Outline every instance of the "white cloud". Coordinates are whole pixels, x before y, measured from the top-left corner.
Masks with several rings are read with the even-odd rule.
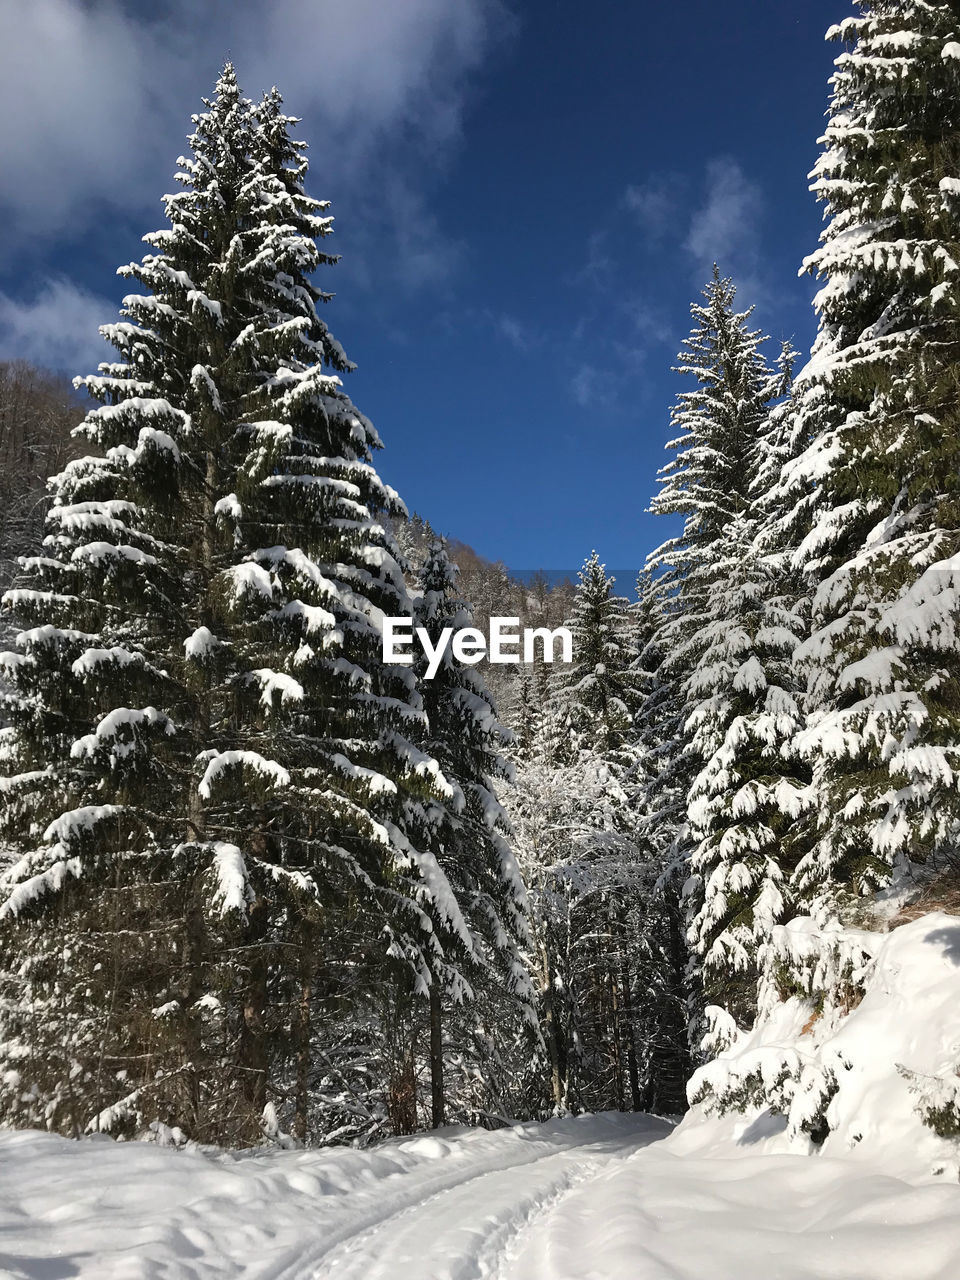
[[[638,336],[646,342],[673,342],[673,332],[660,310],[649,302],[645,297],[630,297],[623,303],[623,310],[630,319]]]
[[[65,278],[56,277],[47,279],[31,300],[16,300],[0,291],[0,354],[5,358],[17,357],[70,375],[92,373],[101,361],[111,358],[111,350],[99,335],[98,326],[116,318],[116,305],[80,288]]]
[[[759,185],[747,178],[739,164],[731,158],[722,157],[709,161],[706,171],[706,188],[703,202],[692,216],[684,247],[696,262],[700,275],[705,277],[716,261],[724,274],[732,273],[742,280],[755,277],[758,264],[757,237],[758,227],[763,208],[762,194]]]
[[[570,387],[576,403],[583,409],[610,404],[610,392],[609,375],[597,367],[586,363],[581,365],[571,380]]]
[[[672,228],[681,209],[686,184],[682,174],[653,174],[643,183],[628,186],[624,194],[624,203],[650,239],[658,240]]]
[[[524,325],[512,315],[502,314],[498,319],[496,323],[497,330],[518,352],[524,352],[528,350],[531,342],[530,334]]]
[[[608,248],[609,232],[608,228],[601,228],[592,232],[588,237],[586,260],[582,266],[571,274],[570,279],[572,283],[585,283],[601,291],[605,290],[608,285],[614,264]]]
[[[397,234],[405,209],[394,211],[387,190],[406,182],[414,203],[458,138],[471,74],[512,24],[502,0],[242,0],[225,5],[170,0],[163,6],[130,6],[111,0],[0,0],[7,13],[0,53],[0,141],[5,169],[0,208],[19,238],[59,235],[80,237],[92,218],[112,209],[136,214],[155,209],[160,192],[170,189],[176,158],[183,150],[191,112],[198,110],[226,56],[235,62],[243,89],[253,97],[277,82],[290,110],[304,119],[299,132],[311,144],[311,191],[364,216],[364,203],[380,202],[380,223]],[[437,226],[425,219],[407,271],[428,280],[449,269],[455,258]]]

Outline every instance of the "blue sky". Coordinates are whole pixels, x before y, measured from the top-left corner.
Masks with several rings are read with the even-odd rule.
[[[733,0],[666,6],[639,0],[524,0],[271,0],[176,0],[148,7],[111,0],[0,0],[0,144],[8,180],[0,193],[0,357],[24,356],[72,372],[87,372],[102,355],[96,325],[111,320],[124,290],[115,267],[141,254],[140,235],[160,224],[159,196],[168,189],[190,116],[229,54],[249,95],[277,82],[312,149],[311,193],[332,200],[342,263],[319,281],[338,294],[324,316],[358,366],[348,389],[385,438],[382,475],[438,527],[517,568],[577,566],[594,546],[609,565],[636,566],[670,530],[645,512],[669,434],[668,411],[680,382],[670,369],[689,322],[688,309],[716,258],[767,333],[810,346],[814,283],[796,273],[820,232],[820,213],[806,187],[823,121],[833,49],[823,43],[825,28],[851,11],[849,0]]]

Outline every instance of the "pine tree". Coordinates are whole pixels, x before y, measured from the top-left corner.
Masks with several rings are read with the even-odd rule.
[[[595,752],[609,762],[628,763],[633,718],[638,699],[633,679],[634,654],[628,601],[613,594],[613,584],[595,550],[581,568],[572,610],[565,623],[572,637],[573,662],[556,668],[551,683],[547,707],[548,731],[557,760],[569,759],[582,749]]]
[[[426,660],[422,656],[417,667],[428,724],[425,746],[455,790],[454,798],[436,805],[431,815],[437,859],[453,888],[469,931],[469,946],[460,963],[465,972],[442,963],[433,970],[431,985],[431,1066],[434,1127],[445,1123],[442,1028],[443,1004],[455,1006],[479,993],[488,1019],[498,1004],[501,1021],[534,1020],[532,987],[519,948],[527,940],[526,891],[509,839],[512,830],[495,788],[513,776],[505,754],[511,736],[498,721],[495,706],[475,668],[456,662],[448,645],[434,677],[426,679]],[[416,624],[427,632],[434,647],[445,629],[456,631],[474,625],[470,606],[458,596],[457,572],[442,541],[433,542],[420,571],[420,594],[415,607]],[[444,939],[445,950],[453,954],[460,938]]]
[[[803,601],[777,558],[760,556],[751,538],[750,521],[738,516],[718,550],[717,575],[724,588],[704,632],[704,648],[689,685],[698,700],[689,722],[692,748],[704,764],[690,786],[687,808],[693,842],[690,943],[703,962],[707,1002],[721,1005],[742,1023],[750,1021],[756,1006],[758,974],[775,925],[789,914],[789,874],[796,865],[796,821],[805,804],[805,770],[788,752],[802,721],[802,701],[791,660],[804,633]]]
[[[517,853],[530,896],[530,921],[535,949],[542,1032],[549,1072],[549,1104],[556,1115],[579,1109],[623,1109],[627,1104],[622,1065],[615,1066],[624,1038],[621,1013],[621,945],[609,926],[632,887],[633,850],[629,830],[629,797],[613,768],[594,752],[582,747],[566,761],[558,761],[541,741],[540,750],[518,770],[515,788],[509,794],[510,811],[517,838]]]
[[[690,1032],[691,1010],[699,1010],[698,983],[692,979],[686,935],[686,915],[683,892],[690,879],[687,863],[689,848],[686,807],[691,775],[690,748],[685,726],[686,706],[679,677],[668,669],[667,654],[660,645],[662,600],[648,569],[637,578],[637,602],[633,608],[637,651],[634,676],[642,696],[635,720],[634,749],[637,765],[633,789],[637,852],[641,890],[630,902],[630,925],[637,997],[635,1018],[644,1109],[666,1114],[679,1114],[686,1108],[685,1085],[691,1071]]]
[[[687,811],[693,841],[690,942],[703,964],[707,998],[743,1021],[750,1021],[756,1006],[758,974],[775,925],[788,914],[790,871],[798,864],[799,831],[796,820],[806,801],[805,770],[790,750],[802,720],[802,699],[792,660],[805,631],[805,604],[798,580],[773,533],[780,515],[770,488],[791,456],[792,404],[785,399],[772,410],[755,443],[748,507],[730,521],[715,547],[713,567],[715,589],[698,637],[697,661],[686,683],[691,748],[703,765],[689,788]],[[795,354],[784,344],[770,395],[786,395]]]
[[[695,380],[694,388],[679,393],[672,415],[676,457],[661,473],[661,490],[651,506],[659,514],[685,517],[683,531],[650,556],[641,592],[646,638],[640,655],[649,689],[639,720],[646,776],[642,805],[648,847],[659,865],[665,892],[685,881],[688,940],[693,952],[688,984],[692,1041],[700,1042],[705,961],[714,972],[707,985],[731,969],[752,970],[754,946],[745,944],[743,930],[762,929],[769,929],[783,910],[773,888],[780,881],[775,830],[762,822],[740,821],[736,796],[741,786],[763,777],[762,758],[772,769],[778,745],[796,726],[780,693],[796,630],[788,602],[775,605],[776,578],[751,547],[758,531],[756,477],[781,446],[771,438],[770,407],[784,393],[789,376],[789,355],[771,372],[762,353],[763,334],[748,327],[752,310],[735,311],[736,288],[715,269],[700,302],[690,307],[695,324],[681,354],[678,372]],[[769,684],[764,664],[769,659],[773,667]]]
[[[952,857],[960,832],[956,779],[960,738],[956,558],[960,549],[960,515],[953,479],[960,463],[956,385],[960,363],[957,284],[960,267],[960,19],[956,4],[918,0],[872,0],[828,35],[849,45],[836,59],[828,124],[812,187],[824,204],[828,226],[804,268],[823,282],[816,300],[820,328],[809,365],[798,376],[797,438],[807,447],[786,475],[786,493],[799,503],[804,523],[796,557],[813,588],[812,634],[797,656],[807,680],[809,725],[797,741],[811,762],[818,840],[797,871],[798,891],[827,906],[839,892],[869,892],[912,863]]]
[[[715,264],[712,277],[702,292],[703,302],[690,305],[695,324],[683,346],[675,372],[695,380],[695,388],[678,393],[670,423],[679,434],[666,445],[677,454],[659,473],[660,490],[650,504],[656,514],[685,517],[681,536],[666,543],[651,557],[651,564],[661,570],[669,565],[680,572],[720,535],[731,517],[744,510],[748,503],[751,467],[772,387],[767,366],[760,349],[765,339],[761,332],[747,328],[753,309],[738,313],[734,309],[736,289],[731,279],[722,277]]]
[[[3,1038],[21,1053],[21,1083],[4,1097],[6,1114],[64,1128],[140,1126],[153,1115],[201,1139],[248,1141],[281,1074],[295,1103],[297,1133],[305,1135],[314,982],[337,918],[366,921],[367,944],[410,966],[426,991],[441,946],[424,909],[456,929],[456,902],[428,846],[427,806],[453,794],[435,762],[414,745],[424,718],[412,671],[382,664],[379,618],[411,610],[396,549],[377,516],[402,510],[371,464],[380,440],[341,388],[350,363],[316,311],[327,298],[309,280],[316,267],[336,261],[316,245],[332,230],[325,204],[303,193],[306,160],[275,90],[256,106],[243,97],[229,64],[195,122],[177,193],[164,200],[169,227],[146,238],[153,251],[123,271],[143,289],[124,299],[123,321],[104,327],[120,358],[81,382],[100,403],[81,428],[97,452],[72,463],[56,478],[44,554],[23,562],[23,583],[5,597],[26,626],[4,663],[16,690],[6,703],[2,830],[23,854],[6,878],[8,944],[22,954],[27,998]],[[39,1013],[58,1003],[60,1050],[49,1063],[31,1039]]]

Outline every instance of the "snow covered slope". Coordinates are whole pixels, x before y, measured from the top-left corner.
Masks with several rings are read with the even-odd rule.
[[[256,1280],[671,1280],[955,1280],[960,1273],[960,1188],[942,1180],[913,1185],[851,1160],[768,1153],[761,1132],[739,1146],[712,1123],[668,1135],[667,1123],[648,1117],[604,1115],[508,1129],[414,1137],[362,1153],[346,1150],[230,1156],[89,1139],[76,1143],[32,1131],[0,1134],[0,1275],[30,1280],[206,1280],[241,1276]]]
[[[934,1173],[958,1180],[960,1121],[960,917],[933,912],[886,932],[845,928],[834,922],[820,929],[806,916],[774,931],[787,980],[801,992],[773,1005],[753,1030],[736,1038],[726,1051],[694,1075],[688,1094],[703,1101],[686,1119],[676,1140],[697,1145],[734,1132],[726,1120],[717,1129],[709,1115],[718,1105],[747,1098],[759,1104],[745,1107],[748,1124],[731,1122],[738,1133],[767,1134],[767,1143],[783,1151],[810,1152],[812,1134],[821,1142],[819,1158],[835,1156],[873,1164],[911,1179]],[[804,998],[803,986],[818,994],[816,999]]]

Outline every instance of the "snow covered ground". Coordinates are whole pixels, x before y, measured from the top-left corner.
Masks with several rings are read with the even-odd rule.
[[[768,1124],[694,1121],[671,1134],[669,1124],[650,1117],[603,1115],[488,1132],[472,1131],[394,1141],[374,1150],[281,1151],[264,1155],[215,1155],[99,1140],[75,1142],[36,1132],[0,1133],[0,1275],[35,1280],[201,1280],[239,1276],[260,1280],[624,1280],[952,1280],[960,1276],[960,1186],[932,1178],[910,1184],[857,1161],[781,1152]]]

